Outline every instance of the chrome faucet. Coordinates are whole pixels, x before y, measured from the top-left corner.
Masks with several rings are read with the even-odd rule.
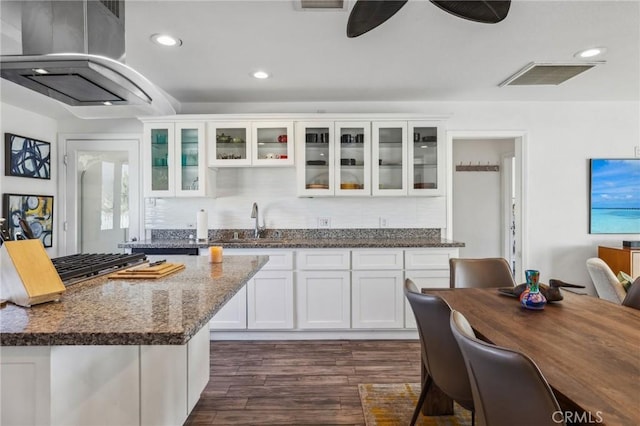
[[[254,238],[258,239],[259,237],[260,239],[260,232],[264,230],[266,226],[260,226],[259,223],[259,211],[258,206],[256,202],[254,202],[252,207],[251,218],[255,218]]]

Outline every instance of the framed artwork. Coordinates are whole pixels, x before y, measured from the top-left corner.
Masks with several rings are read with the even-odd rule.
[[[7,220],[7,227],[12,240],[15,239],[18,233],[25,235],[20,222],[26,223],[30,229],[34,237],[40,239],[43,243],[44,247],[52,247],[53,219],[53,205],[54,197],[52,196],[21,194],[3,194],[3,215]]]
[[[614,159],[590,159],[590,224],[589,233],[594,234],[640,234],[640,158]]]
[[[9,133],[5,133],[5,176],[10,176],[25,177],[41,179],[51,179],[51,147],[50,143],[29,138]]]

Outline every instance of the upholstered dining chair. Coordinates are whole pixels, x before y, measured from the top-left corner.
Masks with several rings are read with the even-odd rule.
[[[472,411],[472,423],[474,423],[473,411],[474,407],[469,380],[462,355],[458,346],[452,335],[449,323],[451,309],[447,302],[439,296],[422,294],[411,279],[406,279],[404,289],[405,296],[409,302],[416,320],[422,351],[423,360],[427,373],[411,422],[411,426],[415,424],[428,391],[434,382],[441,391],[464,408]]]
[[[600,258],[595,257],[587,259],[586,264],[587,269],[599,298],[607,300],[619,304],[623,301],[626,296],[624,288],[608,265]]]
[[[481,288],[504,287],[512,287],[516,286],[511,270],[507,261],[503,258],[449,258],[450,272],[450,288]]]
[[[450,318],[450,326],[452,333],[460,348],[467,367],[474,401],[474,405],[479,424],[495,426],[510,426],[524,424],[540,426],[549,426],[565,424],[559,404],[548,383],[535,363],[527,356],[519,352],[489,344],[476,338],[471,327],[465,317],[459,311],[452,311]]]
[[[634,308],[640,310],[640,275],[634,281],[629,288],[627,292],[626,296],[622,302],[622,305]]]

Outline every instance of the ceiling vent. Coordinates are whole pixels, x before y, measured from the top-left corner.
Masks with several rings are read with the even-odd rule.
[[[346,10],[347,8],[348,0],[294,0],[294,8],[297,10],[307,11],[324,10]]]
[[[538,63],[532,62],[498,85],[501,87],[506,86],[545,85],[558,85],[604,62],[561,63]]]

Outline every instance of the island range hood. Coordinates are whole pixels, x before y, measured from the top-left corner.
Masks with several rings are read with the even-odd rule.
[[[124,64],[125,54],[125,17],[124,0],[49,0],[45,1],[15,1],[13,7],[19,9],[22,51],[20,55],[2,55],[0,59],[1,77],[63,103],[75,115],[84,118],[111,118],[119,116],[162,115],[175,114],[175,109],[169,96],[136,71]]]

